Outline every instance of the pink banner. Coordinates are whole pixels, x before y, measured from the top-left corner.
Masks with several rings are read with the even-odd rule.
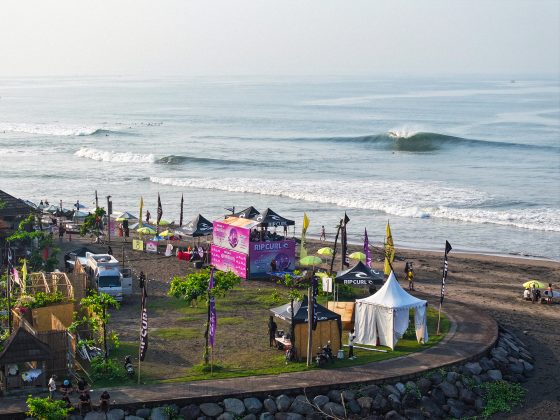
[[[249,249],[250,229],[238,226],[234,226],[220,221],[213,221],[213,241],[217,246],[246,254],[249,254]]]
[[[238,276],[245,279],[247,278],[247,255],[242,253],[223,248],[215,245],[211,245],[211,264],[221,271],[231,271]]]
[[[274,271],[286,271],[295,269],[295,250],[296,248],[294,240],[281,240],[283,241],[250,242],[250,270],[251,276],[255,275],[259,276]]]

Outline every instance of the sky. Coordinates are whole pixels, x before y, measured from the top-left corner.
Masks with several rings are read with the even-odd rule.
[[[531,74],[558,76],[560,72],[560,1],[556,0],[363,0],[281,0],[207,0],[199,1],[177,0],[1,0],[0,5],[0,76],[108,75],[156,76],[245,75],[336,75],[341,74],[398,75],[497,74],[509,76]]]

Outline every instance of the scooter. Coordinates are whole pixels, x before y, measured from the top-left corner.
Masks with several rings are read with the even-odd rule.
[[[329,359],[327,355],[324,350],[320,347],[318,347],[318,351],[316,356],[315,359],[316,363],[318,367],[322,367],[326,365],[328,363]]]
[[[134,374],[134,368],[131,360],[131,356],[129,355],[128,354],[125,358],[124,362],[124,366],[129,376],[133,376]]]

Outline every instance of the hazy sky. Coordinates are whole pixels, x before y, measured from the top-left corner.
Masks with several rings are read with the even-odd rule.
[[[475,73],[508,75],[531,74],[558,74],[560,70],[560,0],[474,0],[462,1],[434,0],[298,1],[174,0],[89,0],[1,0],[0,5],[0,76],[55,75],[128,75],[151,76],[175,75],[304,74],[369,74],[373,75]]]

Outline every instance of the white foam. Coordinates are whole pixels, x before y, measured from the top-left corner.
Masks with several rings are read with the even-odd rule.
[[[122,152],[106,151],[87,147],[83,147],[74,153],[75,156],[81,157],[98,161],[124,163],[154,163],[156,159],[153,154],[137,154],[129,152]]]
[[[419,129],[415,129],[407,127],[403,127],[401,128],[393,129],[388,131],[389,136],[390,136],[394,138],[409,138],[421,132],[421,130]]]
[[[38,124],[16,123],[0,123],[0,132],[12,132],[41,135],[62,136],[86,136],[91,135],[102,129],[110,129],[106,127],[92,126],[66,125],[54,124]]]
[[[253,178],[196,178],[186,179],[151,177],[150,181],[159,184],[186,187],[286,197],[293,199],[317,203],[331,204],[346,208],[353,208],[378,211],[403,217],[420,218],[437,218],[476,223],[487,223],[511,226],[527,229],[560,232],[560,210],[541,208],[507,210],[480,208],[494,199],[490,195],[473,189],[450,187],[443,183],[437,182],[403,181],[359,181],[321,180],[299,181],[257,180]]]

